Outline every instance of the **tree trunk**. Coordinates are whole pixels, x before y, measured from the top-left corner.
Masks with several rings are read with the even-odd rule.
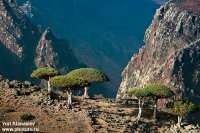
[[[157,100],[155,100],[154,103],[154,107],[153,118],[156,119],[157,107]]]
[[[141,117],[143,105],[144,103],[144,102],[143,100],[141,104],[141,100],[139,99],[138,103],[139,101],[138,105],[139,103],[139,110],[138,115],[136,119],[137,124],[138,123]]]
[[[88,94],[89,86],[85,86],[87,87],[84,87],[84,97],[88,98],[90,96]]]
[[[72,109],[72,91],[70,90],[67,91],[68,99],[68,104],[67,108],[70,109]]]
[[[50,81],[49,80],[47,81],[48,85],[48,92],[51,92],[52,89],[51,88]]]
[[[182,117],[183,116],[178,116],[178,127],[180,128],[181,127]]]

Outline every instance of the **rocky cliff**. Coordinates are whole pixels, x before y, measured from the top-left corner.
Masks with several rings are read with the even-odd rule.
[[[58,69],[62,72],[65,73],[73,69],[83,66],[74,55],[72,50],[70,46],[66,40],[57,38],[53,33],[50,28],[43,31],[41,28],[34,25],[19,8],[15,0],[0,0],[0,73],[11,79],[17,79],[22,81],[30,79],[30,75],[33,70],[38,67],[47,66],[53,67]]]
[[[60,70],[62,74],[69,72],[69,71],[77,68],[78,67],[84,67],[85,65],[80,63],[79,61],[74,55],[73,51],[68,43],[65,39],[60,39],[55,36],[50,28],[47,28],[42,34],[36,49],[36,54],[34,62],[37,67],[42,67],[47,66],[56,68]]]
[[[127,93],[128,89],[138,86],[142,87],[150,83],[159,82],[168,86],[178,93],[178,91],[182,95],[184,99],[189,99],[199,104],[200,104],[200,38],[200,1],[198,0],[172,0],[159,8],[156,12],[151,25],[147,30],[144,39],[145,45],[140,49],[138,53],[133,56],[127,66],[124,70],[122,76],[122,81],[116,98],[123,98],[127,97]]]

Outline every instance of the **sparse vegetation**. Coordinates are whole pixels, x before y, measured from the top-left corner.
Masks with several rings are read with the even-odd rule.
[[[8,108],[3,111],[6,113],[16,112],[15,111],[15,109],[11,108]]]
[[[174,95],[173,91],[172,91],[166,86],[159,83],[156,83],[149,85],[143,88],[148,91],[152,94],[151,97],[153,99],[154,109],[153,118],[156,119],[157,107],[157,103],[158,99],[164,98],[168,98],[173,96]]]
[[[137,97],[138,101],[139,110],[138,115],[136,119],[136,123],[137,122],[140,120],[141,116],[144,103],[144,102],[149,100],[149,99],[152,95],[147,89],[143,88],[133,88],[129,90],[128,93],[130,96],[134,96]]]
[[[82,68],[74,70],[67,74],[67,75],[71,76],[75,76],[76,77],[81,78],[88,81],[89,84],[88,85],[84,87],[84,97],[88,97],[88,93],[89,87],[90,87],[92,83],[102,82],[106,82],[109,81],[109,78],[104,74],[100,71],[93,68]]]
[[[171,105],[170,109],[169,107],[169,112],[174,115],[177,115],[178,117],[178,126],[181,127],[181,124],[183,116],[187,114],[187,113],[194,112],[198,110],[198,106],[195,104],[191,102],[187,101],[174,101]]]
[[[40,101],[36,101],[37,106],[38,105],[41,105],[42,102]]]
[[[87,81],[80,78],[76,78],[78,77],[63,75],[65,76],[56,76],[50,79],[50,82],[52,85],[61,89],[63,89],[67,92],[68,96],[68,108],[70,108],[71,110],[72,106],[72,95],[74,90],[76,89],[80,89],[82,87],[88,86],[89,83]]]
[[[51,92],[51,86],[49,80],[50,78],[61,74],[56,70],[57,69],[46,67],[41,67],[43,68],[39,68],[33,71],[33,74],[32,72],[31,77],[34,77],[39,79],[43,79],[47,81],[48,83],[48,92]]]
[[[67,96],[68,97],[66,93],[64,93],[61,91],[57,91],[59,90],[55,91],[52,91],[51,93],[51,97],[54,99],[63,100],[67,100]]]
[[[87,126],[84,131],[93,131],[93,128],[99,132],[105,131],[107,129],[111,130],[115,132],[131,131],[150,132],[157,132],[161,131],[168,132],[172,130],[178,129],[178,127],[171,125],[175,123],[176,117],[172,115],[178,115],[179,117],[178,121],[182,120],[179,115],[183,116],[184,115],[189,112],[194,111],[194,107],[190,104],[179,108],[183,109],[187,109],[187,111],[181,111],[181,114],[177,113],[179,111],[174,111],[174,106],[170,106],[169,110],[174,112],[159,112],[159,119],[149,119],[152,113],[147,106],[151,100],[154,96],[149,90],[145,89],[147,87],[139,88],[141,87],[132,88],[128,91],[129,95],[138,99],[139,110],[131,107],[127,104],[131,103],[131,106],[135,105],[135,99],[131,100],[127,102],[123,104],[115,104],[111,99],[103,98],[101,100],[102,95],[98,95],[95,97],[100,99],[85,99],[78,96],[73,99],[74,110],[66,112],[62,109],[65,109],[67,100],[62,97],[65,93],[66,96],[65,89],[69,95],[74,89],[79,89],[87,85],[89,83],[87,81],[76,77],[65,76],[56,76],[50,79],[50,82],[57,86],[61,88],[59,91],[52,91],[52,94],[56,96],[56,99],[49,99],[47,92],[42,89],[38,91],[34,91],[31,95],[14,97],[14,95],[14,93],[10,93],[13,88],[4,88],[0,89],[2,101],[6,101],[6,104],[4,103],[0,102],[1,106],[0,111],[0,117],[1,121],[14,121],[18,118],[25,122],[26,121],[34,120],[33,122],[39,123],[36,125],[44,131],[49,132],[59,127],[59,132],[64,132],[72,127],[71,125],[77,124],[77,120],[82,125],[86,125]],[[185,123],[180,130],[187,131],[188,128]],[[198,131],[195,126],[189,125],[190,130]],[[81,126],[77,128],[72,128],[71,132],[77,131],[83,127]],[[60,127],[64,120],[69,123],[64,126]],[[44,126],[44,123],[52,126],[50,129]],[[12,101],[15,97],[18,102],[17,107],[15,101]],[[11,107],[15,107],[15,113],[8,113],[14,111]],[[67,106],[70,108],[72,103],[69,102],[70,98],[69,97],[68,102],[71,103]],[[141,115],[145,119],[140,120]],[[124,130],[125,125],[127,128]],[[27,90],[30,88],[24,88]],[[7,108],[7,104],[10,106]],[[136,117],[136,123],[134,122]],[[106,127],[110,124],[111,126]],[[77,119],[77,114],[79,118]]]
[[[25,121],[29,121],[35,119],[35,118],[36,117],[31,114],[22,114],[21,116],[20,114],[20,119]]]

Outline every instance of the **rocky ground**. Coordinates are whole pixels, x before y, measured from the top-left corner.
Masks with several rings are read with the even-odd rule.
[[[99,98],[95,98],[85,99],[79,96],[74,96],[73,101],[73,110],[66,110],[66,96],[60,92],[56,92],[52,94],[50,99],[49,95],[45,89],[42,89],[26,81],[27,82],[22,83],[18,81],[5,79],[0,75],[0,122],[24,122],[19,118],[23,114],[32,114],[36,118],[30,121],[36,123],[35,127],[40,129],[40,132],[71,133],[79,133],[83,132],[86,133],[95,132],[99,133],[116,132],[122,133],[137,132],[179,132],[176,126],[172,126],[175,122],[175,117],[165,113],[159,113],[158,120],[151,120],[152,111],[149,109],[144,110],[144,114],[142,121],[138,124],[134,123],[137,112],[136,104],[132,101],[123,101],[120,103],[115,103],[114,99]],[[200,132],[196,127],[187,124],[182,130],[181,132]],[[5,128],[2,123],[0,123],[0,128]]]

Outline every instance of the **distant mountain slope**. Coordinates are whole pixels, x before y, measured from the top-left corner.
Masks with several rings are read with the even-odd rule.
[[[105,0],[60,0],[57,2],[50,0],[31,0],[33,7],[33,15],[34,13],[33,21],[46,27],[50,26],[54,29],[56,34],[67,38],[72,47],[75,51],[76,56],[89,66],[95,67],[100,69],[108,75],[111,79],[111,88],[117,91],[120,81],[120,74],[133,53],[134,53],[144,44],[142,42],[145,29],[146,29],[149,24],[154,13],[156,8],[158,8],[158,4],[150,0],[125,0],[127,1]],[[23,0],[17,0],[19,1],[24,2]]]
[[[31,76],[29,75],[34,66],[34,62],[33,64],[35,49],[40,36],[40,34],[36,26],[31,23],[24,15],[23,13],[19,11],[18,7],[15,2],[16,1],[0,0],[0,35],[1,49],[0,58],[1,56],[0,72],[3,73],[7,76],[12,79],[15,78],[22,80],[24,80]]]
[[[32,80],[30,77],[31,73],[36,67],[49,66],[54,67],[60,70],[65,73],[76,68],[83,67],[87,66],[82,63],[75,57],[73,52],[66,40],[57,38],[49,28],[44,31],[33,24],[18,7],[14,0],[0,0],[0,73],[11,79],[26,80]]]

